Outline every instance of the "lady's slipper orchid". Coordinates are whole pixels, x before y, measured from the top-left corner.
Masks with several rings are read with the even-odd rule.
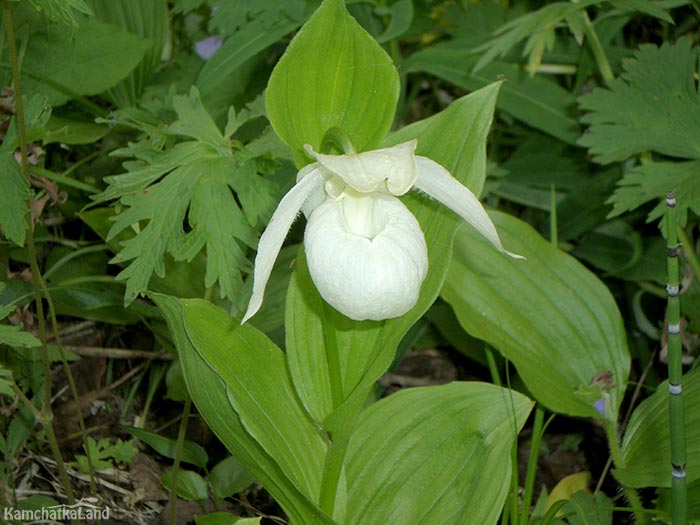
[[[253,292],[243,323],[255,314],[261,306],[265,287],[277,255],[294,220],[302,208],[308,219],[304,242],[310,274],[322,298],[343,314],[355,320],[381,320],[401,316],[415,305],[428,269],[428,256],[424,237],[417,220],[409,210],[397,197],[415,188],[431,196],[455,212],[474,227],[498,249],[515,257],[520,257],[504,250],[494,226],[477,198],[442,166],[428,158],[415,155],[417,141],[413,140],[393,147],[355,154],[331,155],[316,153],[309,145],[304,147],[317,161],[299,170],[296,184],[282,199],[260,241],[255,264]]]

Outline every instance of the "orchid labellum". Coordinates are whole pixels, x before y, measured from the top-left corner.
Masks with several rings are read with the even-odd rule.
[[[304,147],[317,161],[299,170],[296,184],[282,199],[260,241],[255,264],[253,292],[243,323],[255,314],[262,304],[264,291],[275,260],[292,223],[302,209],[308,218],[304,241],[310,275],[323,299],[343,314],[354,320],[381,320],[401,316],[415,305],[428,269],[428,257],[424,235],[416,218],[397,197],[415,188],[427,194],[451,209],[475,228],[498,249],[512,256],[519,257],[504,250],[494,226],[476,196],[439,164],[426,157],[415,155],[417,141],[413,140],[391,147],[357,154],[329,155],[317,153],[309,145]]]

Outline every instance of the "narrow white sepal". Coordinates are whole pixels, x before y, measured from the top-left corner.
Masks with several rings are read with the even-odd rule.
[[[278,254],[291,226],[310,195],[323,186],[324,178],[321,172],[317,168],[306,173],[288,193],[281,200],[259,242],[253,278],[253,292],[245,315],[241,323],[243,324],[258,311],[262,303],[265,288]]]
[[[471,225],[498,249],[509,256],[522,259],[520,255],[505,250],[503,246],[493,223],[478,199],[471,191],[456,179],[443,167],[439,164],[426,157],[415,156],[418,167],[418,177],[414,187],[427,194],[452,210]]]

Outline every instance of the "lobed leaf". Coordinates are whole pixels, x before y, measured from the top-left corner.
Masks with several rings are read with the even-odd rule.
[[[617,79],[611,82],[608,89],[598,88],[579,98],[580,107],[588,112],[581,120],[591,126],[578,143],[588,148],[595,161],[604,164],[616,161],[623,161],[633,155],[650,150],[669,156],[695,159],[700,158],[700,146],[696,139],[700,131],[700,98],[694,77],[697,73],[698,52],[688,39],[680,39],[674,44],[666,43],[659,47],[649,44],[640,46],[633,59],[624,63],[625,72]]]
[[[0,170],[3,180],[3,188],[0,192],[0,227],[5,238],[20,246],[24,246],[25,237],[28,226],[26,216],[29,209],[28,204],[31,193],[29,183],[20,168],[11,151],[6,152],[0,152]]]
[[[609,201],[613,206],[610,216],[616,216],[635,209],[649,201],[658,201],[657,205],[650,211],[647,217],[647,223],[664,217],[665,205],[663,199],[669,190],[673,190],[677,197],[677,210],[678,224],[684,227],[687,221],[687,213],[690,209],[696,214],[700,214],[700,186],[697,181],[700,170],[700,161],[695,160],[684,162],[652,162],[640,165],[633,168],[623,176]]]

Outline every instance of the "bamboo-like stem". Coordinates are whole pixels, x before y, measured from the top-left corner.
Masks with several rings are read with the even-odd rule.
[[[668,307],[667,305],[668,365],[669,412],[672,478],[671,482],[672,492],[672,525],[687,525],[687,494],[685,465],[686,461],[685,444],[685,432],[682,393],[682,350],[680,330],[680,306],[679,297],[680,285],[678,255],[679,246],[677,238],[676,200],[673,192],[669,192],[666,198],[667,270],[668,274],[667,279]]]

